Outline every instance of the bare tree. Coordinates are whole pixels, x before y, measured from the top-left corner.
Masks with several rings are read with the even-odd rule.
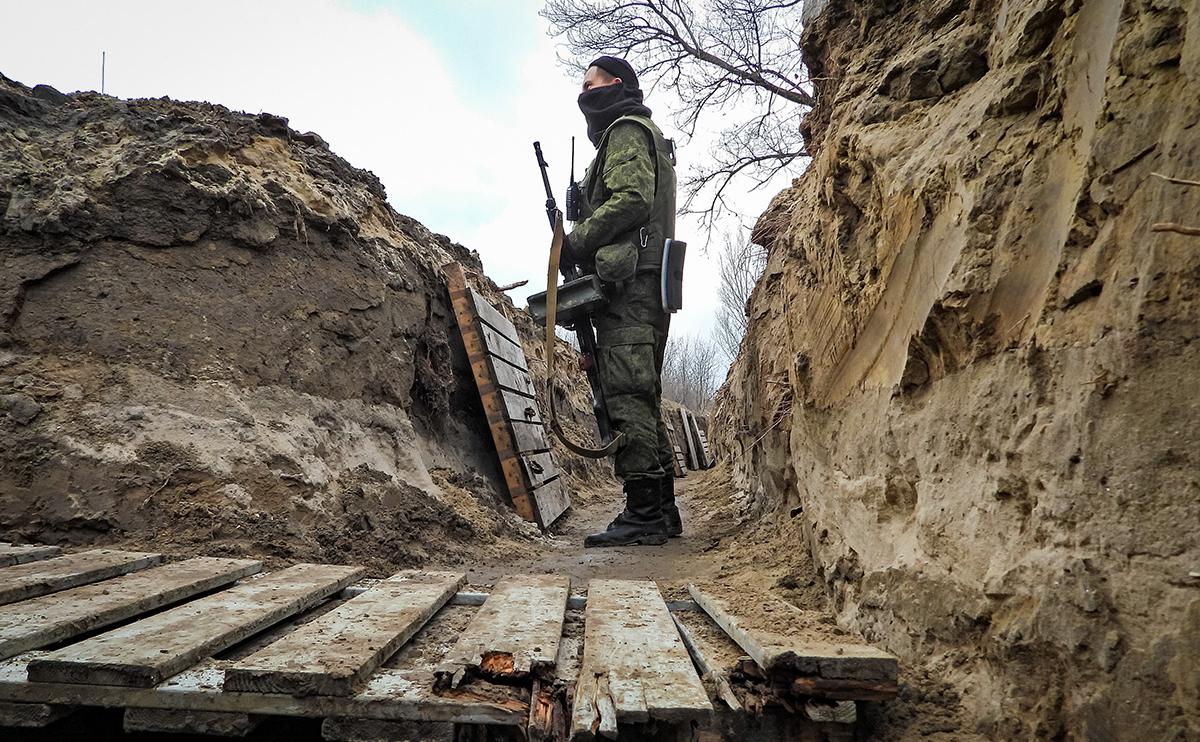
[[[640,74],[653,87],[664,86],[676,95],[682,104],[674,120],[688,138],[693,137],[702,114],[713,111],[739,114],[718,136],[711,161],[696,165],[684,179],[684,212],[699,215],[705,229],[731,210],[725,192],[734,178],[749,177],[756,189],[806,155],[800,131],[801,114],[815,103],[803,65],[799,43],[801,0],[548,0],[541,14],[550,22],[552,35],[563,37],[570,55],[566,63],[580,69],[599,53],[634,58]]]
[[[712,341],[701,337],[684,334],[669,337],[665,352],[662,376],[664,396],[693,410],[706,411],[721,381],[718,377],[720,368],[717,345]]]
[[[765,249],[733,234],[725,233],[723,246],[718,254],[718,270],[719,274],[718,305],[714,330],[716,342],[730,364],[736,357],[749,322],[746,309],[750,295],[766,266],[767,253]]]

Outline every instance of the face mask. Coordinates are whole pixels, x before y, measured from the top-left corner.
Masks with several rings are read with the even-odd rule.
[[[628,89],[622,84],[613,84],[584,91],[578,97],[578,104],[587,122],[589,139],[598,147],[604,131],[619,118],[626,115],[637,115],[650,116],[650,110],[642,104],[643,95],[641,89]]]

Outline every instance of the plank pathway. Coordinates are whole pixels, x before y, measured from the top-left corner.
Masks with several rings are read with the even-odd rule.
[[[401,732],[407,723],[519,727],[529,740],[615,738],[646,722],[706,725],[718,706],[755,714],[771,703],[794,712],[798,723],[853,721],[853,700],[890,698],[896,691],[896,660],[807,612],[770,598],[711,586],[690,587],[694,600],[665,602],[653,581],[591,580],[586,598],[570,595],[570,578],[552,575],[508,575],[488,593],[462,592],[464,574],[409,570],[351,587],[366,571],[352,566],[301,564],[261,575],[258,561],[197,557],[127,573],[159,555],[96,550],[14,567],[51,565],[36,574],[98,581],[0,606],[0,727],[65,724],[78,706],[123,707],[125,729],[242,736],[270,715],[319,718],[338,735]],[[474,611],[458,619],[457,638],[445,643],[442,610]]]
[[[574,738],[616,737],[618,722],[683,721],[706,718],[713,709],[707,693],[700,681],[655,583],[648,581],[593,580],[589,583],[583,658],[575,693],[571,728]]]
[[[508,576],[499,581],[437,672],[452,687],[457,687],[467,672],[472,671],[490,677],[510,678],[527,676],[541,669],[554,667],[560,641],[570,586],[569,577],[542,575],[538,576]]]
[[[365,569],[331,565],[299,564],[150,617],[129,625],[60,649],[29,664],[29,679],[35,681],[150,687],[194,664],[199,660],[232,645],[285,618],[313,606],[366,574]]]
[[[287,693],[297,695],[351,695],[360,689],[370,675],[382,662],[410,639],[455,593],[465,580],[465,575],[458,573],[408,571],[399,573],[351,599],[335,610],[289,634],[229,668],[224,679],[224,690]]]
[[[39,596],[150,567],[162,561],[162,556],[158,554],[101,549],[24,563],[0,569],[0,605]]]
[[[0,659],[71,638],[230,583],[260,571],[262,566],[259,561],[198,557],[47,595],[0,607]]]

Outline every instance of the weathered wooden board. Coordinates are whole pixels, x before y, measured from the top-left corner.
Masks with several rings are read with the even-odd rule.
[[[501,334],[486,324],[481,324],[479,336],[483,343],[483,350],[488,353],[516,366],[527,370],[528,366],[523,349],[519,344]]]
[[[561,477],[556,477],[533,490],[532,495],[536,502],[542,526],[547,527],[561,516],[570,507],[570,499],[565,485]]]
[[[70,714],[75,710],[73,707],[42,703],[31,703],[0,701],[0,728],[8,727],[23,728],[43,728]]]
[[[678,445],[673,445],[674,457],[674,476],[677,478],[681,478],[686,476],[686,465],[682,451]]]
[[[519,345],[520,337],[513,323],[473,288],[468,289],[475,313],[481,321],[495,330],[508,339]]]
[[[550,444],[547,438],[544,426],[540,424],[535,424],[513,421],[509,421],[513,432],[515,447],[518,452],[525,453],[534,453],[549,450]]]
[[[179,733],[227,737],[245,737],[256,729],[262,717],[239,712],[201,711],[181,709],[126,708],[123,717],[123,731],[128,734],[137,732],[156,733]]]
[[[680,434],[682,438],[687,467],[689,469],[695,470],[700,468],[699,460],[694,443],[689,433],[690,427],[688,420],[688,413],[686,409],[679,407],[678,414],[681,421],[680,430]]]
[[[230,583],[262,570],[261,561],[197,557],[86,585],[0,607],[0,658],[6,658],[25,651],[63,641]]]
[[[726,669],[717,665],[715,658],[710,658],[713,652],[689,630],[678,614],[672,614],[672,618],[684,644],[703,680],[710,682],[713,686],[716,696],[732,710],[742,710],[742,704],[732,689]]]
[[[56,546],[36,545],[17,545],[0,541],[0,567],[8,566],[42,560],[57,556],[61,553],[61,548]]]
[[[477,674],[491,678],[519,678],[539,673],[554,666],[561,637],[570,585],[570,577],[550,575],[517,575],[505,577],[499,581],[436,672],[450,687],[456,687],[467,674]]]
[[[229,667],[225,675],[225,690],[250,691],[299,695],[352,695],[361,689],[369,675],[406,642],[452,597],[465,581],[463,573],[404,571],[382,581],[338,607]]]
[[[736,592],[714,586],[700,587],[689,585],[689,592],[702,609],[769,674],[787,673],[820,678],[877,681],[896,681],[898,674],[898,661],[895,656],[871,646],[860,638],[826,621],[824,615],[818,612],[801,610],[772,596],[740,590]]]
[[[460,263],[450,263],[443,267],[457,321],[514,508],[523,518],[546,528],[569,507],[569,497],[561,482],[554,486],[548,486],[557,476],[536,399],[536,392],[515,327],[466,282],[466,276]]]
[[[438,694],[433,692],[433,673],[380,669],[375,672],[362,692],[350,697],[330,696],[295,697],[290,695],[223,691],[225,662],[208,659],[153,688],[107,685],[29,681],[25,669],[48,653],[34,651],[0,662],[0,700],[20,702],[94,706],[181,709],[317,718],[339,716],[521,726],[528,717],[528,690],[489,684],[484,689],[472,684]]]
[[[685,415],[687,423],[685,430],[685,434],[692,449],[695,457],[696,464],[698,469],[706,469],[710,467],[710,463],[708,453],[704,442],[701,437],[699,425],[695,416],[686,411]]]
[[[50,653],[30,663],[28,670],[30,681],[124,685],[149,687],[295,613],[307,609],[365,575],[366,569],[336,565],[298,564],[174,608]]]
[[[109,549],[97,549],[84,552],[10,566],[0,569],[0,605],[39,596],[143,569],[161,562],[163,558],[160,554],[121,551]]]
[[[510,392],[500,391],[495,398],[495,412],[499,418],[514,421],[521,421],[533,424],[543,424],[543,420],[535,401],[527,397]],[[494,410],[487,410],[490,418]]]
[[[536,393],[532,380],[527,371],[500,360],[493,360],[489,356],[488,360],[491,364],[492,375],[497,385],[502,389],[535,398]]]
[[[648,581],[591,580],[588,589],[583,657],[575,694],[571,728],[576,739],[600,736],[615,737],[617,722],[642,722],[651,719],[681,721],[706,718],[712,711],[712,706],[655,583]]]
[[[551,455],[548,451],[542,453],[520,454],[519,459],[523,472],[532,487],[537,487],[557,477],[559,473]]]

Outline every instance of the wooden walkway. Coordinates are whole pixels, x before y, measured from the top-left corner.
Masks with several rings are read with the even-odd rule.
[[[484,732],[506,728],[534,740],[615,738],[619,731],[647,723],[709,726],[720,713],[755,714],[772,705],[793,712],[798,724],[836,724],[854,720],[853,699],[883,700],[896,694],[897,660],[822,619],[767,596],[692,585],[693,600],[666,602],[653,581],[591,580],[584,595],[573,595],[569,578],[550,575],[506,575],[489,594],[464,591],[463,573],[408,570],[382,580],[363,580],[363,568],[302,563],[263,574],[257,561],[200,557],[170,561],[161,555],[97,550],[62,556],[48,549],[22,551],[46,557],[0,568],[0,586],[40,586],[27,597],[0,606],[0,727],[69,724],[73,709],[90,706],[123,708],[127,731],[172,731],[231,736],[246,735],[267,715],[323,718],[326,739],[350,739],[366,732],[387,737],[388,725],[451,724]]]

